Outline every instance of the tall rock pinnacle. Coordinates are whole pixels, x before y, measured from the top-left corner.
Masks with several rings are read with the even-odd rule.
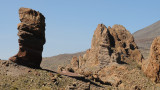
[[[150,50],[150,54],[148,58],[148,59],[143,61],[142,69],[146,75],[148,77],[153,81],[156,83],[160,83],[160,36],[159,36],[153,40]]]
[[[135,43],[132,34],[130,34],[130,32],[126,30],[126,28],[121,25],[114,25],[112,28],[110,27],[107,28],[105,25],[101,24],[99,24],[96,29],[93,36],[92,41],[91,48],[88,50],[86,52],[83,56],[84,57],[79,57],[79,59],[72,59],[71,63],[71,67],[73,68],[75,72],[82,74],[86,76],[98,75],[98,76],[102,81],[104,80],[100,77],[106,74],[104,74],[98,73],[103,71],[100,71],[106,68],[110,66],[108,65],[115,63],[120,65],[121,64],[127,63],[135,61],[140,65],[142,64],[143,57]]]
[[[19,16],[21,23],[18,24],[18,31],[19,41],[18,39],[19,45],[19,49],[18,53],[14,56],[8,59],[16,63],[30,67],[37,68],[39,68],[42,60],[42,56],[43,46],[45,43],[46,42],[45,37],[45,18],[40,12],[27,8],[20,8],[19,11]]]
[[[110,27],[107,28],[105,25],[101,24],[100,23],[97,27],[97,28],[94,33],[92,40],[91,49],[89,49],[83,57],[84,61],[85,60],[87,61],[83,64],[82,65],[93,66],[97,65],[101,67],[105,66],[112,62],[122,63],[125,62],[131,61],[133,60],[140,64],[141,64],[143,58],[134,41],[134,39],[132,35],[121,25],[114,25],[112,28]]]

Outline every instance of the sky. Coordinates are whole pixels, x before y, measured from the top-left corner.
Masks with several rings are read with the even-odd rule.
[[[91,42],[94,31],[96,29],[97,25],[102,23],[108,26],[112,26],[115,24],[120,24],[124,26],[128,30],[132,33],[156,22],[160,19],[160,0],[0,0],[0,59],[4,59],[6,60],[13,55],[17,54],[18,50],[18,39],[17,32],[18,34],[17,25],[19,22],[20,24],[18,11],[20,7],[30,8],[40,12],[45,16],[46,20],[46,43],[44,46],[43,57],[48,57],[66,53],[74,53],[87,50],[91,47]]]

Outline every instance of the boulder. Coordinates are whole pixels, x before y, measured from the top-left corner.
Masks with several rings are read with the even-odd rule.
[[[79,67],[79,62],[77,57],[73,57],[71,61],[71,67],[75,70],[77,70]]]
[[[117,87],[118,87],[118,84],[119,86],[122,82],[122,81],[120,77],[120,71],[123,72],[127,71],[127,68],[123,65],[119,64],[115,62],[116,63],[111,63],[102,69],[98,72],[98,79],[104,83],[107,84]]]
[[[19,38],[18,43],[19,41],[19,49],[18,53],[14,56],[8,59],[16,63],[30,67],[36,68],[40,68],[40,65],[42,60],[42,56],[43,46],[45,43],[46,42],[45,37],[45,18],[40,12],[27,8],[20,8],[19,11],[19,16],[21,23],[18,24],[18,34]]]
[[[155,38],[152,43],[150,50],[150,54],[148,58],[148,59],[143,61],[142,69],[146,75],[148,77],[153,81],[157,83],[160,83],[160,72],[159,74],[160,70],[160,36],[156,38]]]

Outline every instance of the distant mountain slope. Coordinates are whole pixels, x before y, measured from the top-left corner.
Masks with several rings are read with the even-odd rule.
[[[134,39],[135,37],[135,42],[136,42],[138,46],[145,58],[147,57],[149,52],[150,46],[155,37],[159,36],[160,34],[160,21],[158,21],[154,23],[153,24],[146,27],[140,30],[139,30],[134,33],[133,32]]]
[[[72,59],[73,56],[75,56],[79,57],[81,54],[81,56],[86,52],[84,51],[85,52],[80,52],[72,54],[62,54],[55,56],[51,57],[47,57],[43,58],[41,65],[42,68],[53,70],[57,70],[57,67],[60,65],[64,65],[62,66],[69,64],[71,59]]]
[[[154,38],[160,35],[160,21],[159,21],[155,23],[140,30],[136,31],[133,35],[135,39],[135,40],[139,47],[143,47],[148,49],[149,47],[150,49],[150,46]]]

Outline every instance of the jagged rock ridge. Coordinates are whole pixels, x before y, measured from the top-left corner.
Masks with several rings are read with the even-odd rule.
[[[18,39],[19,45],[19,52],[14,56],[9,59],[10,60],[14,62],[19,64],[24,65],[31,67],[39,68],[42,58],[43,45],[44,45],[46,41],[45,38],[45,18],[40,12],[27,8],[20,8],[19,11],[19,16],[21,23],[18,24],[18,31],[19,41]]]
[[[104,68],[108,66],[113,63],[121,64],[126,63],[131,61],[135,61],[139,64],[141,65],[141,64],[143,57],[138,49],[138,48],[135,43],[134,40],[133,36],[121,25],[114,25],[112,28],[110,27],[107,28],[105,25],[101,24],[100,23],[94,33],[92,40],[91,49],[87,50],[83,57],[81,56],[78,58],[76,58],[72,59],[71,63],[71,67],[77,72],[86,76],[92,75],[96,77],[101,76],[99,75],[97,76],[98,72],[99,72]]]

